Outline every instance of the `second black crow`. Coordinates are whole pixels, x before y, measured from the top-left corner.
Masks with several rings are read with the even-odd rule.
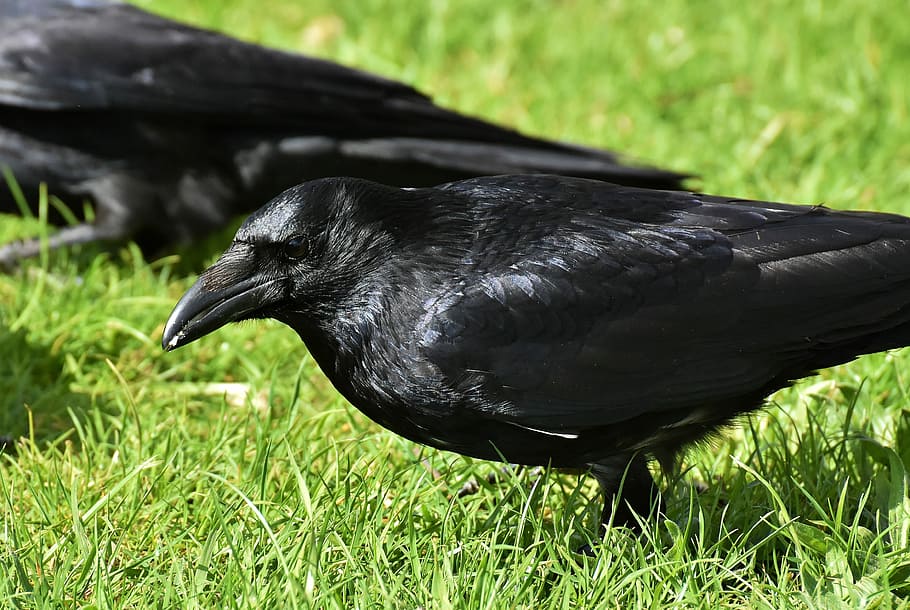
[[[684,177],[673,172],[622,164],[613,153],[537,139],[444,109],[410,86],[323,60],[273,50],[162,18],[127,4],[105,0],[0,0],[0,167],[7,167],[31,198],[45,181],[51,194],[78,208],[83,198],[94,202],[95,221],[68,227],[50,237],[50,248],[101,240],[135,239],[147,254],[160,254],[172,245],[197,240],[291,186],[308,179],[332,175],[352,175],[405,186],[425,186],[477,175],[522,172],[542,172],[602,178],[622,183],[672,188]],[[38,239],[0,247],[0,263],[10,264],[39,252]],[[10,192],[0,183],[0,210],[15,210]]]
[[[292,188],[252,215],[238,231],[232,245],[179,301],[165,327],[162,346],[171,351],[238,319],[273,318],[292,326],[339,392],[374,421],[413,441],[479,458],[524,464],[591,469],[605,493],[604,524],[611,519],[614,496],[624,479],[615,521],[630,524],[633,513],[647,514],[655,491],[647,460],[670,464],[681,450],[744,413],[760,408],[767,395],[821,368],[910,343],[910,219],[901,216],[732,199],[683,192],[650,190],[564,177],[519,175],[470,179],[433,188],[401,189],[349,178],[319,180]]]

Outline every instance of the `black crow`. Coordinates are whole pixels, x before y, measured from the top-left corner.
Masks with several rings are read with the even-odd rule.
[[[290,189],[245,220],[229,248],[180,300],[167,322],[162,341],[166,351],[185,345],[232,321],[272,317],[293,327],[339,392],[372,420],[413,441],[479,458],[592,470],[605,492],[604,523],[612,516],[614,495],[624,479],[615,521],[629,523],[633,513],[648,514],[655,488],[646,462],[653,457],[668,466],[683,447],[705,437],[738,415],[759,408],[768,394],[818,370],[870,353],[910,344],[910,219],[895,215],[855,212],[621,186],[592,180],[540,175],[514,175],[471,179],[430,188],[401,189],[352,178],[321,179]]]
[[[593,177],[649,187],[674,188],[684,176],[672,172],[621,164],[613,153],[537,139],[438,107],[429,98],[409,86],[322,60],[273,50],[165,19],[126,4],[104,0],[0,0],[0,167],[7,167],[29,195],[42,183],[72,206],[85,198],[94,202],[96,221],[66,228],[50,238],[50,248],[99,240],[135,239],[147,253],[156,254],[172,244],[192,241],[220,227],[240,212],[249,212],[287,188],[308,179],[332,175],[353,175],[405,186],[425,186],[478,175],[517,172],[541,172]],[[0,264],[38,253],[39,240],[0,247]],[[0,183],[0,211],[16,209],[9,191]]]

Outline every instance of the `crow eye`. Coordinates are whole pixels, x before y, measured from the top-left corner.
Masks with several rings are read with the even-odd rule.
[[[287,240],[284,245],[284,252],[287,257],[294,259],[298,259],[306,256],[309,250],[309,245],[306,239],[302,236],[294,236]]]

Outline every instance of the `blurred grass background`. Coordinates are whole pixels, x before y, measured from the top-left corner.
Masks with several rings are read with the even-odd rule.
[[[162,261],[144,262],[135,247],[56,253],[0,280],[0,432],[15,438],[15,452],[0,461],[0,604],[22,608],[271,607],[362,608],[909,607],[910,547],[908,361],[903,351],[874,356],[828,371],[774,397],[778,405],[687,457],[682,477],[665,479],[669,518],[637,538],[617,530],[591,559],[572,552],[590,534],[599,512],[595,486],[570,476],[507,475],[498,486],[484,482],[497,466],[415,446],[370,423],[335,395],[291,331],[274,323],[236,325],[170,355],[158,347],[164,319],[201,264],[231,239],[227,232],[207,244]],[[895,0],[728,3],[715,0],[653,2],[516,0],[406,3],[387,0],[146,0],[136,3],[156,12],[266,45],[323,56],[413,84],[445,105],[538,135],[620,150],[633,158],[700,175],[693,187],[718,194],[910,213],[910,27],[906,3]],[[0,232],[3,241],[42,230],[35,222],[3,217]],[[475,477],[481,492],[459,499],[456,490]]]

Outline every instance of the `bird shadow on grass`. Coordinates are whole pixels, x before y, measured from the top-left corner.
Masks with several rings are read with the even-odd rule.
[[[58,437],[61,432],[72,427],[72,418],[74,414],[84,413],[90,406],[90,398],[86,395],[71,391],[72,376],[66,372],[65,356],[50,345],[32,342],[24,329],[12,331],[3,326],[0,330],[0,353],[4,354],[0,363],[0,434],[12,440],[23,437],[32,437],[37,442]]]

